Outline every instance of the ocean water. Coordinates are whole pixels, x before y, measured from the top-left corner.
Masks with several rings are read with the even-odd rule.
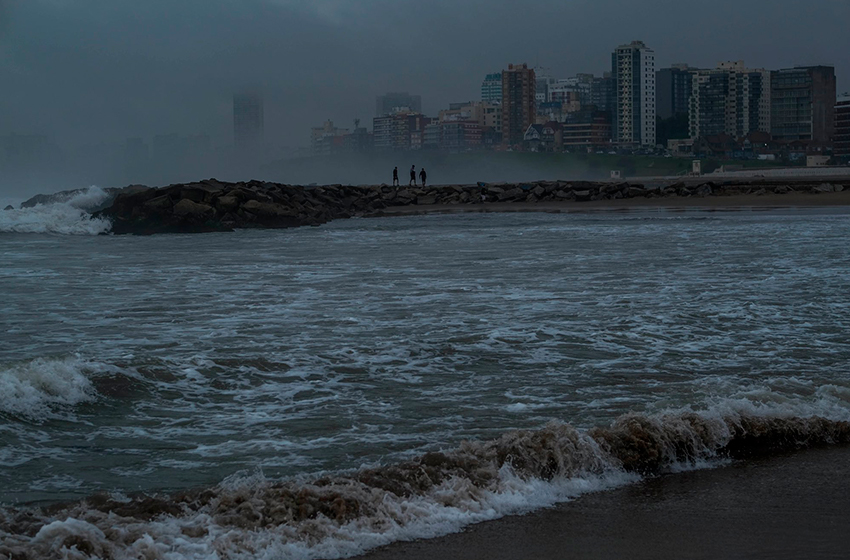
[[[547,506],[590,491],[624,485],[655,473],[711,467],[752,452],[850,440],[850,348],[849,209],[481,214],[342,220],[316,228],[142,237],[100,235],[110,224],[89,219],[84,208],[101,196],[93,189],[85,198],[0,215],[0,558],[339,558],[393,541],[446,534],[472,523]]]

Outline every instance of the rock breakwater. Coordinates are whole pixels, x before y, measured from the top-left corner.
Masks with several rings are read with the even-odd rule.
[[[541,181],[525,183],[394,187],[386,185],[354,186],[341,185],[303,186],[257,181],[230,183],[211,180],[153,188],[135,185],[118,191],[111,205],[95,213],[94,217],[106,217],[112,221],[112,232],[118,234],[230,231],[237,228],[283,228],[322,224],[335,219],[383,215],[386,209],[409,206],[415,212],[417,207],[450,207],[454,205],[486,205],[495,211],[500,203],[562,203],[639,198],[727,196],[745,194],[763,195],[795,192],[818,193],[843,191],[846,185],[815,182],[781,183],[743,181],[719,183],[709,182],[690,184],[683,181],[663,186],[646,186],[641,184],[574,181]]]

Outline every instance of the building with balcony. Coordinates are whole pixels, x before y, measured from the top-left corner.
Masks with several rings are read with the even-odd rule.
[[[850,91],[838,97],[835,109],[835,121],[833,139],[833,154],[841,163],[850,163]]]
[[[616,89],[614,80],[609,72],[605,72],[602,77],[594,77],[591,86],[591,94],[590,105],[594,105],[597,110],[613,113],[616,107]]]
[[[662,119],[667,119],[677,115],[689,114],[689,102],[692,90],[693,69],[689,68],[687,64],[676,64],[669,68],[660,69],[656,73],[656,116]]]
[[[502,100],[502,72],[487,74],[482,82],[481,91],[481,101],[485,103],[496,104],[500,104]]]
[[[479,148],[482,144],[482,126],[476,121],[466,121],[455,120],[440,123],[440,145],[441,149],[449,151],[462,151]]]
[[[769,132],[771,119],[770,94],[771,73],[763,69],[747,69],[743,61],[721,62],[715,69],[703,70],[691,70],[691,95],[689,101],[689,137],[694,138],[723,135],[735,138],[742,138],[753,132]]]
[[[372,142],[375,150],[403,150],[420,149],[423,145],[423,134],[425,126],[430,123],[432,119],[417,112],[399,112],[392,114],[373,118],[373,131]]]
[[[327,155],[342,146],[342,137],[350,132],[347,129],[335,127],[332,120],[328,120],[320,126],[311,128],[311,150],[314,155]]]
[[[502,141],[505,146],[519,146],[523,144],[525,132],[534,121],[536,110],[535,96],[536,90],[536,84],[535,71],[527,67],[527,64],[517,65],[511,64],[502,74]]]
[[[780,70],[771,72],[770,82],[771,100],[771,114],[770,131],[775,139],[790,141],[799,140],[822,146],[829,145],[832,141],[835,124],[836,90],[836,80],[833,66],[811,66]]]
[[[393,150],[393,116],[389,115],[384,115],[373,118],[373,144],[375,150],[382,151]]]
[[[612,112],[614,139],[618,144],[636,146],[655,146],[656,106],[655,63],[655,53],[640,41],[618,47],[612,54],[612,76],[614,80],[616,105]]]
[[[591,108],[571,114],[561,124],[561,134],[563,148],[572,150],[578,148],[605,149],[611,147],[612,137],[612,126],[610,112],[598,110]]]

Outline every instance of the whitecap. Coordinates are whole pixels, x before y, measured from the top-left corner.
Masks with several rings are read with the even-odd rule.
[[[58,410],[94,400],[97,393],[84,372],[89,363],[77,356],[58,359],[39,358],[22,363],[0,366],[0,412],[33,420],[43,420],[49,418]]]
[[[95,207],[107,199],[108,194],[96,185],[68,197],[48,204],[41,204],[31,207],[0,211],[0,233],[52,233],[78,235],[95,235],[107,232],[111,227],[111,222],[104,218],[93,218],[87,210]]]

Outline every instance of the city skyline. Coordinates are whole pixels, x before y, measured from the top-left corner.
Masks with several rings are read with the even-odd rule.
[[[310,127],[329,119],[347,126],[358,117],[368,122],[377,94],[405,90],[422,96],[423,112],[432,114],[454,102],[479,99],[482,78],[512,62],[550,70],[550,75],[601,74],[609,69],[611,49],[640,38],[656,52],[658,69],[679,62],[712,69],[720,61],[745,59],[752,68],[786,68],[810,64],[834,64],[840,92],[848,89],[850,39],[839,30],[850,17],[850,5],[829,0],[816,11],[799,14],[788,9],[793,3],[778,3],[770,13],[728,2],[712,7],[667,7],[662,18],[656,10],[665,2],[644,2],[642,9],[615,2],[568,7],[545,2],[525,11],[536,40],[519,40],[499,32],[518,25],[515,9],[497,1],[453,8],[440,2],[425,7],[401,1],[393,11],[381,2],[365,2],[355,7],[323,1],[306,7],[290,2],[252,1],[239,4],[223,1],[210,5],[191,1],[169,10],[167,3],[154,1],[141,8],[118,2],[95,13],[40,0],[29,3],[0,1],[0,76],[8,86],[0,113],[0,134],[47,134],[59,144],[111,141],[169,133],[210,135],[215,146],[232,143],[232,93],[249,87],[261,90],[265,98],[266,138],[273,145],[308,146]],[[567,16],[599,25],[556,27]],[[464,26],[475,19],[487,33],[463,33]],[[617,7],[623,18],[611,16],[611,7]],[[793,42],[776,39],[793,32]],[[746,25],[761,18],[759,30]]]

